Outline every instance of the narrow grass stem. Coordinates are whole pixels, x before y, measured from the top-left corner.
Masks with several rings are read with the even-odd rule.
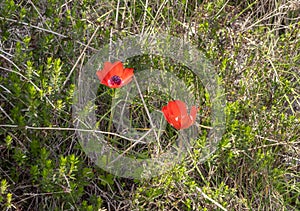
[[[101,134],[112,135],[125,139],[129,141],[136,142],[144,144],[146,144],[147,143],[140,140],[142,140],[141,138],[138,140],[133,139],[120,135],[116,133],[109,132],[97,130],[84,129],[72,128],[53,127],[38,127],[28,126],[10,125],[0,125],[0,127],[7,128],[12,128],[30,130],[49,130],[66,131],[71,131],[88,132],[98,133]],[[147,135],[149,131],[152,131],[150,130],[146,133]]]
[[[145,102],[139,86],[137,81],[135,77],[133,77],[135,82],[137,86],[137,88],[138,90],[142,101],[146,112],[150,122],[151,127],[154,128],[155,128],[155,126],[150,115],[149,111]],[[153,130],[154,134],[156,138],[157,142],[159,142],[159,138],[155,130]]]
[[[225,211],[227,211],[227,209],[223,207],[223,206],[213,199],[211,198],[203,192],[200,188],[196,187],[196,190],[201,193],[202,196],[206,199],[212,202],[213,203],[222,210]]]

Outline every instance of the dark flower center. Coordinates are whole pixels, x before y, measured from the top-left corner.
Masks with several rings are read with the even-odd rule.
[[[115,75],[111,77],[112,84],[115,85],[113,84],[120,85],[122,81],[120,77],[116,75]]]

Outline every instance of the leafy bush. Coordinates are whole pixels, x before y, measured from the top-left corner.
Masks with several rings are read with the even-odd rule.
[[[21,1],[5,0],[0,3],[0,139],[0,207],[4,210],[209,210],[237,210],[242,209],[265,210],[297,210],[300,195],[299,154],[300,119],[299,36],[298,8],[293,1],[283,2],[269,0],[263,3],[255,1],[195,1],[191,0],[173,1],[101,1],[85,0],[68,2],[59,0],[37,1]],[[226,130],[216,153],[203,163],[198,162],[208,129],[203,129],[197,143],[183,162],[159,177],[141,181],[117,177],[99,168],[85,155],[74,132],[72,108],[75,85],[83,65],[93,56],[102,45],[129,35],[143,32],[161,32],[185,38],[198,47],[213,63],[226,91]],[[175,73],[191,87],[201,103],[200,113],[202,124],[209,126],[209,96],[192,74],[187,74],[188,68],[181,64],[175,64],[165,58],[146,55],[128,59],[127,63],[139,70],[151,65],[155,68],[165,68]],[[100,108],[108,108],[113,92],[99,85],[99,98],[104,99]],[[145,120],[137,113],[139,124],[146,124]],[[110,123],[108,117],[101,127],[105,128]],[[150,106],[153,100],[150,96],[146,101]],[[136,112],[143,106],[136,103]],[[103,118],[104,113],[99,111],[99,117]]]

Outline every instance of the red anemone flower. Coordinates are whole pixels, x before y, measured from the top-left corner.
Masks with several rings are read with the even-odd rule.
[[[196,119],[196,115],[198,110],[196,106],[192,106],[190,113],[191,114],[188,114],[187,109],[187,107],[185,103],[179,100],[173,100],[175,101],[171,101],[166,105],[168,106],[163,106],[162,111],[168,123],[178,130],[181,129],[185,129],[189,127],[194,124]]]
[[[96,72],[101,84],[103,84],[111,88],[118,88],[123,86],[127,84],[132,80],[134,68],[124,68],[122,62],[118,61],[114,63],[106,62],[104,62],[104,66],[103,69]]]

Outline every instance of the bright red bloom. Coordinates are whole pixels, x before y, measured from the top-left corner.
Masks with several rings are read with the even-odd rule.
[[[123,86],[127,84],[132,80],[134,68],[124,68],[122,62],[118,61],[114,63],[106,62],[104,62],[104,66],[103,69],[96,72],[101,84],[103,84],[111,88],[118,88]]]
[[[162,111],[168,123],[178,130],[181,129],[185,129],[189,127],[194,124],[196,119],[196,115],[198,110],[196,106],[192,106],[190,113],[191,114],[188,114],[187,109],[187,107],[185,103],[179,100],[173,100],[175,101],[171,101],[166,105],[168,106],[163,106]]]

